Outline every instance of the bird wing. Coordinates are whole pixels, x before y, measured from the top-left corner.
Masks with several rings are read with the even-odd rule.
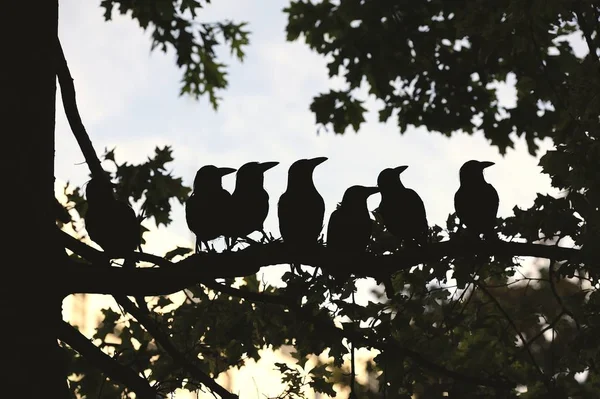
[[[327,247],[339,249],[343,244],[343,235],[345,228],[343,221],[343,211],[340,207],[332,212],[329,221],[327,229]]]
[[[122,224],[122,235],[124,249],[131,251],[138,249],[141,244],[141,235],[140,222],[131,206],[127,203],[123,201],[115,201],[115,216]]]
[[[460,220],[460,222],[466,225],[472,224],[473,216],[472,218],[474,201],[472,200],[475,195],[474,193],[470,193],[468,189],[462,186],[461,185],[455,194],[454,199],[455,211]]]
[[[317,239],[323,228],[323,222],[325,206],[322,197],[316,191],[307,195],[303,195],[299,193],[290,193],[287,191],[282,194],[278,203],[278,215],[280,232],[284,241],[295,243],[301,242],[312,243]]]
[[[185,204],[185,210],[186,220],[188,227],[192,232],[196,233],[199,227],[199,208],[200,210],[199,198],[194,192],[187,200]]]
[[[491,219],[492,223],[496,224],[495,223],[499,206],[499,197],[497,191],[491,184],[487,183],[482,193],[482,198],[485,202],[487,204],[486,209],[489,213],[488,212],[487,218]]]
[[[136,250],[140,246],[141,240],[141,234],[140,225],[133,209],[125,202],[113,200],[108,203],[89,205],[85,219],[86,229],[91,239],[103,248],[110,256],[121,257],[132,251]]]
[[[454,201],[456,213],[463,224],[477,232],[486,232],[494,229],[499,202],[499,198],[496,190],[490,183],[474,185],[461,186],[455,195]]]

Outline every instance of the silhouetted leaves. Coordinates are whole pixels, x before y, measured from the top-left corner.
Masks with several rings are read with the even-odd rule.
[[[294,0],[284,11],[288,14],[287,39],[293,41],[303,38],[312,49],[328,59],[329,76],[341,78],[350,87],[344,92],[333,90],[315,97],[311,106],[319,124],[332,125],[335,133],[343,133],[351,120],[355,129],[362,123],[365,109],[357,107],[341,107],[338,103],[359,105],[358,88],[365,83],[369,93],[383,102],[379,115],[382,123],[395,114],[402,133],[410,126],[422,126],[449,136],[458,131],[470,133],[480,130],[503,153],[513,145],[515,134],[524,135],[531,153],[538,151],[537,138],[569,135],[575,127],[571,122],[574,109],[580,108],[589,120],[591,115],[598,115],[598,67],[592,56],[584,60],[577,57],[564,38],[578,29],[577,18],[569,3],[554,1],[544,5],[543,12],[528,3],[496,2],[491,6],[478,1],[386,2],[352,0],[342,2]],[[516,81],[517,107],[498,102],[494,83]],[[597,21],[597,4],[590,2],[580,4],[588,18]],[[590,28],[597,31],[597,23]]]
[[[203,95],[207,94],[214,109],[218,107],[217,91],[227,88],[226,65],[218,61],[216,53],[219,46],[226,45],[238,60],[244,61],[244,48],[249,42],[249,32],[245,28],[246,22],[236,23],[231,21],[213,22],[200,22],[195,18],[201,9],[207,6],[210,1],[187,0],[175,2],[171,1],[152,1],[138,2],[130,0],[101,0],[101,7],[105,8],[104,18],[110,20],[115,8],[122,14],[129,14],[145,30],[150,28],[152,39],[152,50],[158,47],[165,53],[170,46],[175,50],[177,66],[184,69],[180,94],[187,94],[197,99]]]
[[[598,397],[600,302],[597,295],[600,233],[600,77],[597,51],[578,58],[564,39],[574,32],[582,33],[588,47],[598,47],[597,2],[572,3],[557,1],[535,2],[432,1],[426,2],[326,1],[316,2],[292,1],[288,8],[287,40],[304,39],[311,48],[328,58],[329,75],[343,78],[348,87],[318,94],[310,107],[319,125],[332,125],[335,133],[344,133],[350,125],[356,132],[365,120],[365,98],[358,98],[363,83],[380,103],[380,121],[397,116],[401,133],[411,126],[422,126],[449,136],[460,130],[469,133],[479,130],[504,154],[518,136],[524,137],[532,154],[538,150],[538,139],[551,137],[556,147],[541,158],[540,167],[561,195],[539,194],[530,208],[513,207],[513,215],[496,221],[502,239],[580,246],[580,257],[567,262],[536,263],[534,269],[518,268],[515,260],[503,253],[472,257],[453,255],[394,273],[392,281],[397,294],[388,302],[378,286],[366,301],[351,301],[357,279],[349,278],[339,290],[330,290],[328,268],[299,267],[282,275],[282,288],[269,286],[256,275],[222,282],[238,290],[222,292],[191,284],[182,296],[160,296],[150,315],[178,349],[212,377],[261,357],[261,349],[282,349],[282,361],[274,364],[287,388],[278,397],[301,397],[306,388],[334,396],[333,384],[348,385],[348,335],[357,334],[364,339],[352,342],[356,348],[382,348],[367,361],[368,384],[357,386],[357,397],[399,397],[509,398],[518,397]],[[178,65],[184,68],[182,92],[197,96],[208,94],[214,107],[217,103],[216,91],[226,87],[225,66],[216,59],[216,46],[225,43],[240,61],[249,38],[242,23],[194,23],[191,18],[204,3],[193,0],[142,3],[125,0],[103,0],[108,20],[114,7],[129,14],[152,33],[153,47],[175,47]],[[201,382],[168,355],[134,318],[106,309],[94,337],[119,362],[146,374],[165,394],[181,386],[191,391],[202,387]],[[117,162],[116,150],[105,151],[104,159],[113,165],[111,176],[121,199],[129,199],[159,226],[171,224],[172,199],[183,204],[191,191],[166,167],[173,159],[172,148],[165,146],[139,165]],[[88,397],[119,397],[127,389],[110,382],[73,352],[71,390]],[[376,209],[373,237],[367,250],[377,256],[406,250],[384,227]],[[450,239],[458,245],[468,246],[469,241],[452,213],[444,226],[429,226],[430,242]],[[68,209],[74,227],[85,213],[87,205],[79,187],[67,187]],[[516,105],[497,101],[495,83],[515,81]],[[450,374],[494,380],[500,387],[461,380]],[[178,247],[164,255],[168,259],[187,255],[191,249]],[[586,383],[577,383],[576,374],[586,371]],[[588,33],[582,32],[581,21],[587,22]]]

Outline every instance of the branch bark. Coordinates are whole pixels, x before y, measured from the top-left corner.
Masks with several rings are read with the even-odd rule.
[[[320,330],[328,330],[332,332],[341,339],[345,338],[350,340],[354,343],[359,343],[363,346],[377,349],[383,351],[388,351],[394,354],[407,357],[422,367],[436,373],[468,384],[485,386],[503,390],[509,388],[506,381],[498,380],[492,380],[463,374],[446,368],[426,358],[418,352],[404,347],[395,341],[381,342],[375,339],[366,337],[362,334],[351,330],[343,330],[334,326],[324,322],[320,319],[313,317],[311,311],[300,305],[291,298],[286,297],[279,295],[261,293],[242,290],[213,281],[203,281],[202,284],[211,289],[222,292],[229,295],[241,298],[254,302],[277,304],[284,306],[293,311],[301,317],[317,325]]]
[[[69,70],[59,38],[56,36],[57,58],[56,74],[60,85],[62,101],[67,119],[78,143],[90,170],[93,176],[102,179],[107,179],[107,177],[84,126],[80,116],[76,101],[76,95],[72,77]]]
[[[176,348],[167,334],[163,332],[161,328],[156,324],[146,312],[140,309],[130,300],[125,296],[120,296],[116,295],[115,298],[120,305],[129,313],[138,320],[156,340],[159,345],[169,354],[175,362],[183,367],[195,378],[215,393],[225,399],[238,399],[238,396],[229,392],[208,375],[198,368],[194,361],[189,359]]]
[[[156,399],[156,392],[147,382],[131,369],[121,364],[103,352],[73,326],[68,323],[63,321],[58,328],[58,338],[66,343],[70,346],[87,360],[88,360],[105,374],[109,377],[133,390],[141,399]]]
[[[249,276],[255,274],[263,267],[285,264],[297,263],[321,268],[332,273],[336,272],[339,267],[344,267],[344,271],[352,273],[358,277],[370,277],[377,278],[408,269],[417,265],[447,258],[482,256],[527,256],[557,260],[577,260],[579,253],[578,249],[527,243],[504,242],[499,240],[470,242],[451,240],[432,244],[426,247],[402,250],[392,255],[377,255],[366,253],[359,256],[337,252],[322,246],[313,246],[300,253],[290,251],[284,243],[273,243],[261,245],[254,245],[239,251],[216,253],[199,253],[188,257],[178,262],[171,262],[157,256],[135,252],[132,256],[138,260],[154,261],[160,267],[129,270],[113,267],[97,267],[99,262],[105,265],[103,253],[81,243],[76,243],[63,237],[63,243],[70,249],[92,261],[91,266],[72,261],[62,270],[70,276],[63,281],[67,293],[90,293],[136,295],[164,295],[173,293],[206,279]]]

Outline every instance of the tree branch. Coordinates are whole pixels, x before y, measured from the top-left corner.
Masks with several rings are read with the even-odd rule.
[[[322,246],[313,246],[300,253],[290,251],[285,244],[279,242],[260,245],[253,245],[241,250],[218,253],[200,253],[192,255],[178,262],[172,262],[153,255],[134,252],[131,256],[138,260],[149,260],[158,264],[160,268],[140,268],[133,270],[111,267],[92,267],[103,253],[81,243],[76,243],[63,237],[63,243],[70,249],[92,261],[92,265],[86,265],[76,262],[68,263],[63,270],[70,276],[63,281],[68,293],[87,293],[141,295],[164,295],[176,292],[205,279],[249,276],[257,273],[261,267],[285,264],[297,263],[321,268],[334,274],[341,267],[359,277],[372,277],[377,278],[410,268],[420,264],[447,258],[482,256],[527,256],[558,260],[575,260],[580,252],[576,249],[538,244],[507,242],[501,240],[468,242],[455,239],[432,244],[426,247],[401,250],[391,255],[376,255],[369,253],[353,255],[335,251]]]
[[[124,385],[136,393],[136,397],[144,399],[155,399],[157,394],[155,390],[147,382],[131,369],[121,364],[103,352],[73,326],[63,320],[58,327],[58,338],[66,343],[110,378]]]
[[[476,281],[476,285],[483,291],[485,295],[489,297],[511,326],[515,332],[520,338],[521,342],[529,356],[534,367],[535,367],[549,392],[551,392],[551,385],[549,380],[537,362],[533,354],[530,349],[524,336],[510,316],[502,306],[494,295],[491,294],[487,289],[484,284],[479,281]]]
[[[246,299],[253,302],[276,304],[284,306],[293,311],[302,318],[311,322],[318,326],[321,331],[328,330],[337,336],[340,340],[344,338],[351,340],[354,343],[359,343],[363,346],[377,349],[383,351],[390,351],[398,355],[408,357],[420,366],[441,375],[463,382],[475,385],[479,385],[502,389],[507,388],[505,381],[487,379],[465,375],[461,373],[450,370],[436,363],[429,360],[416,351],[402,347],[397,341],[390,341],[383,343],[354,331],[341,329],[322,321],[321,319],[313,317],[311,311],[300,305],[291,298],[280,295],[269,294],[247,291],[229,286],[213,281],[204,281],[201,283],[211,289],[222,292],[228,295]]]
[[[589,28],[582,11],[580,1],[574,2],[574,6],[576,10],[576,16],[582,31],[589,50],[589,56],[593,58],[600,66],[600,59],[596,51],[592,37],[591,31]],[[600,32],[596,33],[600,35]]]
[[[130,300],[126,296],[118,295],[114,295],[117,302],[129,313],[138,320],[155,339],[160,346],[169,354],[174,361],[180,365],[197,380],[223,398],[232,399],[238,399],[237,395],[231,393],[221,386],[213,379],[199,368],[197,366],[193,360],[189,359],[176,348],[167,334],[163,332],[159,325],[146,313],[140,309]]]
[[[57,75],[61,91],[61,95],[64,108],[67,119],[92,174],[92,176],[103,179],[107,179],[106,173],[103,169],[81,119],[76,102],[76,96],[73,81],[59,38],[56,38],[57,56]]]

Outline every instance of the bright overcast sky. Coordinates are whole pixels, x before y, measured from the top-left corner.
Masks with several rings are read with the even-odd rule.
[[[486,170],[486,179],[496,187],[500,196],[500,216],[510,216],[514,206],[529,207],[538,192],[550,192],[549,179],[540,173],[537,159],[529,155],[522,139],[504,158],[480,135],[457,134],[451,140],[439,134],[413,129],[400,136],[394,120],[384,125],[377,121],[377,104],[371,101],[367,104],[372,111],[358,134],[350,131],[344,136],[322,131],[318,135],[314,115],[308,110],[312,97],[341,83],[328,80],[325,58],[313,53],[301,42],[290,43],[285,40],[286,15],[281,11],[289,2],[284,0],[262,1],[259,8],[254,1],[216,0],[200,16],[205,20],[232,19],[236,21],[248,21],[252,33],[243,64],[232,60],[222,51],[229,66],[229,88],[223,92],[220,108],[215,113],[205,97],[198,102],[179,95],[181,71],[176,67],[173,53],[150,52],[150,37],[130,18],[115,14],[113,21],[105,22],[98,1],[61,0],[60,5],[59,33],[75,84],[80,113],[97,152],[100,156],[105,148],[116,147],[117,161],[141,162],[152,154],[155,146],[171,145],[174,151],[175,161],[169,165],[176,176],[182,176],[186,185],[191,186],[196,170],[207,163],[236,168],[249,161],[279,161],[280,165],[266,173],[265,185],[271,197],[271,211],[264,227],[278,237],[276,203],[280,194],[285,190],[289,165],[297,159],[321,156],[329,157],[328,161],[317,167],[314,181],[326,203],[326,222],[346,188],[354,184],[375,185],[378,172],[387,167],[410,165],[402,177],[404,183],[418,192],[425,203],[429,223],[444,225],[448,214],[453,212],[453,196],[458,187],[458,170],[465,161],[472,159],[495,161],[496,165]],[[64,116],[62,104],[58,103],[56,134],[56,177],[59,182],[69,181],[80,186],[89,178],[87,166]],[[192,247],[195,239],[186,226],[183,207],[176,204],[173,215],[174,224],[148,235],[147,252],[162,254],[178,245]],[[514,104],[514,91],[506,86],[499,92],[503,104]],[[235,174],[224,177],[224,187],[233,190]],[[377,206],[380,197],[374,194],[369,203],[371,211]],[[154,227],[153,222],[146,221],[146,227]]]
[[[311,52],[305,44],[285,42],[285,0],[269,0],[260,8],[235,0],[217,0],[200,15],[207,20],[226,18],[248,21],[252,35],[245,62],[241,63],[225,58],[229,64],[229,88],[221,93],[223,100],[215,113],[204,97],[199,102],[178,95],[181,72],[176,66],[172,53],[150,52],[150,38],[130,18],[115,14],[113,21],[104,22],[99,3],[62,0],[61,4],[59,33],[75,84],[78,102],[83,121],[99,155],[106,148],[116,147],[117,161],[140,162],[152,154],[155,146],[172,145],[175,161],[169,167],[190,186],[198,168],[206,164],[237,167],[248,161],[279,161],[280,165],[266,173],[265,185],[271,196],[271,209],[265,228],[277,236],[276,200],[285,189],[289,164],[300,158],[326,156],[330,159],[316,169],[314,181],[326,202],[326,221],[347,187],[355,184],[372,185],[383,168],[405,164],[410,166],[402,176],[404,183],[418,192],[425,203],[429,224],[444,224],[448,214],[453,212],[453,196],[458,187],[458,171],[463,162],[474,159],[495,161],[496,165],[486,170],[486,179],[500,191],[500,216],[509,216],[514,205],[529,206],[537,192],[548,192],[549,178],[539,173],[538,160],[528,155],[523,139],[504,158],[480,135],[457,134],[452,139],[420,129],[412,129],[400,136],[394,120],[382,125],[377,120],[377,103],[368,101],[370,112],[358,135],[350,130],[343,136],[323,131],[318,135],[314,115],[308,110],[312,97],[341,83],[328,80],[325,58]],[[59,103],[57,118],[56,176],[58,180],[82,184],[88,179],[88,170]],[[177,245],[193,245],[193,237],[185,223],[183,206],[175,206],[172,225],[150,238],[147,251],[160,253]],[[501,101],[515,104],[510,87],[501,90]],[[224,177],[224,187],[233,189],[235,174]],[[378,205],[379,195],[370,198],[370,210]],[[146,220],[147,228],[154,224]]]

